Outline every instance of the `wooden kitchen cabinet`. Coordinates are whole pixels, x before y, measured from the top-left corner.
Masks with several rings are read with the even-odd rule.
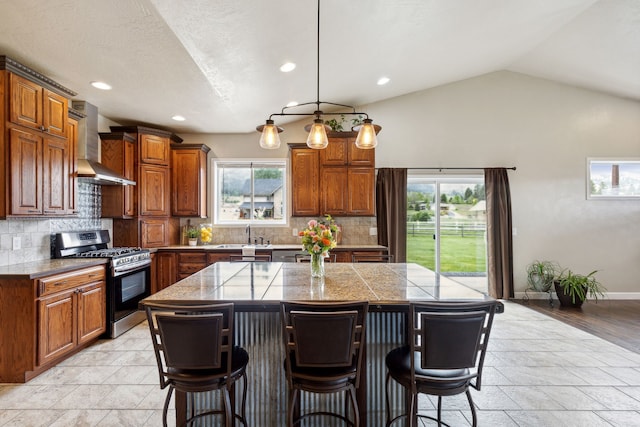
[[[124,132],[100,133],[101,143],[101,163],[106,167],[117,172],[129,180],[136,181],[136,139],[130,134]],[[136,186],[132,185],[118,186],[102,186],[102,217],[113,218],[131,218],[136,215]]]
[[[323,166],[366,166],[375,167],[375,149],[361,149],[355,146],[355,136],[357,136],[357,132],[341,132],[354,136],[346,137],[328,137],[329,144],[326,149],[320,150],[320,161]],[[330,134],[341,134],[332,131]]]
[[[69,147],[69,130],[68,99],[77,94],[34,71],[4,56],[0,56],[0,101],[5,107],[0,109],[1,132],[0,139],[0,163],[5,166],[0,175],[0,218],[28,216],[43,216],[52,217],[68,215],[74,212],[68,206],[75,202],[75,191],[71,192],[70,187],[73,177],[70,168],[71,157],[75,157],[75,147]]]
[[[139,136],[140,148],[140,160],[142,163],[155,164],[165,166],[169,166],[170,162],[170,140],[168,136],[164,136],[146,133],[142,132]]]
[[[348,204],[348,214],[359,216],[373,216],[375,213],[375,172],[373,168],[364,168],[359,167],[355,168],[348,168],[347,177],[349,193]]]
[[[210,150],[209,147],[203,144],[198,145],[192,144],[187,145],[177,144],[173,144],[172,147],[171,200],[171,213],[173,216],[188,217],[196,217],[207,218],[207,155]]]
[[[322,183],[320,190],[321,209],[323,214],[350,216],[373,216],[375,212],[375,172],[373,168],[367,167],[324,167],[321,169]]]
[[[363,150],[355,147],[356,132],[331,132],[328,148],[320,150],[308,149],[305,145],[291,144],[291,182],[293,206],[293,216],[319,216],[327,214],[338,216],[373,216],[375,212],[375,150]],[[335,136],[345,133],[344,137]]]
[[[324,167],[322,170],[321,201],[321,212],[334,215],[370,216],[374,214],[374,170],[369,168]],[[335,190],[337,189],[344,189],[343,191]]]
[[[185,251],[177,253],[177,280],[183,279],[203,269],[207,266],[207,254],[203,251],[193,251]]]
[[[43,213],[42,195],[43,191],[42,166],[42,137],[26,130],[16,129],[9,129],[9,167],[10,187],[8,196],[10,200],[9,215],[39,215]]]
[[[179,239],[179,218],[170,218],[171,212],[171,171],[170,162],[171,158],[170,143],[181,143],[182,139],[168,131],[139,126],[110,126],[111,134],[127,133],[132,138],[135,151],[133,168],[136,184],[134,192],[135,213],[114,218],[113,226],[114,232],[113,242],[114,246],[138,246],[148,248],[167,246],[171,244],[177,244]],[[128,231],[129,234],[119,233],[115,230]],[[124,156],[119,162],[124,162]],[[119,171],[118,166],[113,168]]]
[[[155,253],[155,276],[156,280],[152,282],[152,293],[157,292],[175,283],[177,275],[176,264],[176,253],[160,251],[160,252]]]
[[[170,214],[170,171],[168,168],[150,165],[139,165],[139,204],[140,216],[147,216],[168,217]]]
[[[43,365],[56,361],[62,356],[91,341],[106,331],[106,295],[105,270],[104,266],[99,266],[53,276],[40,280],[38,285],[40,296],[38,303],[38,350],[37,365]]]
[[[64,139],[45,137],[43,141],[43,213],[46,215],[65,215],[68,213],[69,185],[70,180],[69,167],[69,160],[70,154],[68,146],[68,141]]]
[[[10,93],[11,99],[9,104],[10,116],[10,121],[16,124],[65,138],[67,137],[68,115],[68,99],[45,88],[39,84],[11,72],[10,77]]]
[[[306,148],[306,145],[301,147],[295,146],[291,146],[291,174],[292,204],[292,216],[316,216],[320,215],[320,190],[319,151],[314,149]]]
[[[106,331],[106,272],[104,264],[80,267],[67,271],[32,279],[29,275],[0,279],[0,374],[0,382],[24,383],[70,355],[85,347]]]

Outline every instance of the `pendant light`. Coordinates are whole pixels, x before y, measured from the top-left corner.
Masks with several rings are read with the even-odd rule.
[[[305,126],[310,128],[307,140],[307,146],[314,149],[323,149],[328,146],[327,127],[322,118],[327,115],[352,115],[360,118],[364,117],[362,124],[352,128],[358,132],[355,145],[360,149],[374,149],[377,144],[376,134],[381,130],[381,126],[375,125],[366,113],[356,111],[354,106],[323,101],[319,101],[320,61],[320,0],[317,0],[317,62],[316,101],[304,103],[288,107],[283,107],[280,113],[271,114],[264,125],[260,125],[255,128],[261,133],[260,146],[267,149],[277,149],[280,145],[279,133],[284,130],[274,124],[273,116],[314,116],[313,124]],[[320,107],[322,103],[341,109],[350,109],[351,111],[330,112],[324,113]],[[303,106],[315,105],[314,113],[303,113],[289,112],[294,108],[305,107]]]

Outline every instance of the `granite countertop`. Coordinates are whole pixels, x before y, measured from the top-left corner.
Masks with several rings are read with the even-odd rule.
[[[65,272],[76,270],[80,268],[107,264],[110,260],[103,258],[93,258],[89,259],[83,258],[68,258],[64,259],[51,259],[18,264],[9,265],[0,267],[0,279],[35,279]]]
[[[236,250],[239,251],[247,244],[237,243],[222,244],[219,244],[192,246],[184,245],[175,245],[158,248],[158,250],[194,250],[217,251],[223,251],[227,252]],[[302,250],[302,243],[291,243],[289,244],[282,244],[260,245],[255,246],[256,250]],[[380,245],[342,245],[342,244],[331,250],[331,251],[364,250],[362,251],[379,250],[386,250],[387,247]]]
[[[142,304],[146,301],[181,303],[195,303],[220,301],[234,302],[240,310],[273,310],[278,308],[280,301],[287,300],[337,301],[354,300],[366,300],[377,306],[405,305],[412,300],[467,299],[486,299],[485,295],[453,280],[413,263],[325,263],[326,276],[322,279],[311,279],[309,263],[251,262],[218,262],[145,299]]]

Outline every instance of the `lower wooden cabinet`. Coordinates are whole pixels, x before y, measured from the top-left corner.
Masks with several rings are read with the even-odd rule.
[[[157,292],[175,283],[176,281],[176,254],[172,252],[157,252],[154,257],[155,267],[155,280],[152,280],[152,293]]]
[[[104,280],[96,283],[92,283],[46,297],[40,299],[38,305],[38,354],[37,365],[44,365],[75,349],[79,345],[86,343],[102,334],[106,329],[106,290]]]
[[[24,278],[0,279],[0,366],[0,382],[21,383],[29,380],[89,344],[106,331],[106,271],[104,265],[77,268],[77,269],[36,279]]]

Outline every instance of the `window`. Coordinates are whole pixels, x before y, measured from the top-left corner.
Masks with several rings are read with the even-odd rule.
[[[287,161],[282,159],[270,160],[225,160],[213,159],[213,174],[212,174],[214,193],[213,201],[214,223],[218,225],[250,224],[271,225],[287,223],[287,208],[286,181]]]

